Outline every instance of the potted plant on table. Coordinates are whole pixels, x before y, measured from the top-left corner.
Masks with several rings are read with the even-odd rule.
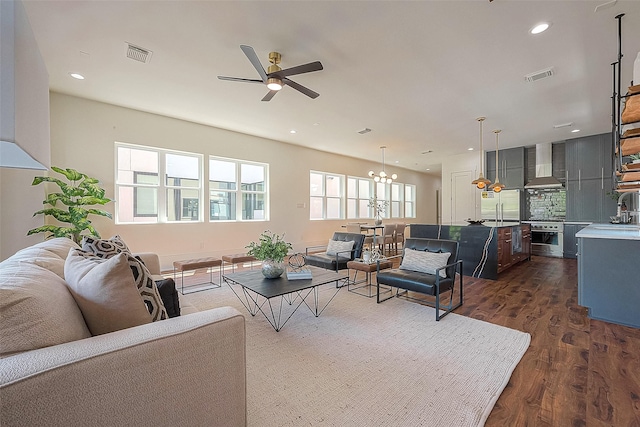
[[[381,217],[385,212],[389,204],[389,200],[380,200],[375,197],[373,197],[369,200],[368,207],[373,208],[375,213],[375,222],[374,220],[375,225],[382,225],[382,219]]]
[[[89,215],[97,215],[112,218],[112,214],[106,211],[88,207],[95,205],[104,205],[112,200],[105,197],[105,190],[98,185],[99,181],[73,169],[64,169],[56,167],[51,167],[52,170],[64,176],[69,182],[53,177],[39,176],[34,178],[32,185],[38,185],[44,182],[50,182],[59,186],[60,192],[49,193],[43,203],[51,207],[34,212],[33,216],[40,214],[53,217],[59,222],[70,224],[66,226],[49,224],[29,230],[27,235],[45,232],[50,233],[48,237],[67,237],[79,244],[83,237],[83,232],[87,231],[92,235],[99,238],[101,237],[88,218]],[[58,201],[67,208],[58,207]]]
[[[285,272],[284,259],[292,248],[292,245],[284,240],[284,234],[280,236],[268,230],[261,234],[258,242],[251,242],[247,247],[247,255],[253,256],[257,259],[262,261],[262,274],[267,278],[276,278],[281,276]]]

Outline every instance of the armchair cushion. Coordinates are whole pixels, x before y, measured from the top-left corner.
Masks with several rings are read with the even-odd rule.
[[[336,255],[347,258],[351,258],[350,252],[352,251],[355,241],[348,241],[330,240],[327,246],[326,255],[331,256],[336,256]]]
[[[451,254],[450,252],[438,252],[420,251],[408,248],[404,249],[404,256],[401,264],[399,268],[402,270],[408,270],[427,273],[434,275],[436,274],[436,270],[447,265]],[[446,269],[439,270],[440,277],[445,278],[446,276]]]

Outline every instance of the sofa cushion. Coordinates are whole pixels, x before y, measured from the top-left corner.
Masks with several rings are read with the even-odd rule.
[[[326,255],[331,256],[336,256],[337,254],[342,257],[351,258],[351,254],[348,252],[352,251],[355,241],[349,241],[329,240],[326,251]]]
[[[408,270],[426,273],[434,275],[436,274],[436,269],[446,266],[451,255],[449,252],[437,252],[421,251],[408,248],[405,248],[402,262],[399,268],[403,270]],[[445,278],[446,276],[446,269],[439,270],[440,277]]]
[[[168,317],[161,297],[158,290],[157,286],[143,260],[139,257],[132,255],[128,247],[118,234],[110,239],[100,239],[90,236],[83,237],[82,247],[83,251],[94,255],[100,258],[110,258],[121,253],[127,254],[129,263],[135,279],[140,294],[152,317],[153,321],[165,319]]]
[[[20,251],[21,255],[17,254],[0,263],[0,357],[4,357],[12,354],[88,338],[91,334],[86,325],[83,316],[62,277],[39,264],[38,254],[44,254],[50,257],[48,263],[54,262],[55,254],[38,245]],[[64,259],[58,259],[64,266]]]
[[[150,314],[139,293],[129,262],[130,255],[122,253],[110,258],[105,259],[94,256],[77,249],[70,249],[65,265],[65,278],[73,296],[84,317],[88,327],[93,335],[98,335],[152,322]]]

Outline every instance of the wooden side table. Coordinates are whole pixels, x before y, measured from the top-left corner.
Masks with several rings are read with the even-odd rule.
[[[377,263],[367,263],[360,261],[349,261],[346,267],[350,270],[355,270],[353,281],[349,280],[348,285],[348,291],[370,298],[376,295],[376,293],[372,291],[374,286],[371,282],[372,274],[377,271]],[[384,260],[380,260],[380,270],[392,268],[392,261]],[[358,271],[361,271],[365,273],[365,278],[359,281],[356,280]],[[385,291],[391,291],[391,288],[384,286]],[[367,292],[363,294],[363,288],[368,288]]]

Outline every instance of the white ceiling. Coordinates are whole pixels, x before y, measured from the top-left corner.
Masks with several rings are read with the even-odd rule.
[[[479,146],[477,116],[487,116],[484,133],[485,149],[493,149],[496,140],[491,130],[501,128],[500,148],[532,145],[610,131],[611,122],[612,64],[617,58],[617,14],[623,13],[623,89],[630,83],[634,59],[640,50],[640,0],[623,1],[595,13],[596,6],[608,0],[584,1],[264,1],[24,1],[25,7],[50,76],[50,88],[56,91],[272,139],[380,162],[382,145],[386,145],[386,162],[404,168],[439,173],[441,160]],[[265,86],[217,80],[217,74],[253,79],[260,78],[239,47],[242,43],[252,46],[266,69],[270,50],[282,53],[282,69],[318,60],[322,62],[324,71],[290,77],[295,81],[321,94],[315,101],[287,86],[269,102],[260,102],[267,91]],[[153,51],[151,62],[145,64],[125,58],[125,41]],[[532,83],[525,82],[524,75],[554,66],[555,76]],[[527,31],[541,20],[553,23],[549,30],[534,37]],[[581,133],[571,134],[571,128],[554,129],[554,125],[572,121]],[[83,73],[85,81],[71,79],[69,72]],[[373,131],[362,136],[356,132],[367,127]]]

